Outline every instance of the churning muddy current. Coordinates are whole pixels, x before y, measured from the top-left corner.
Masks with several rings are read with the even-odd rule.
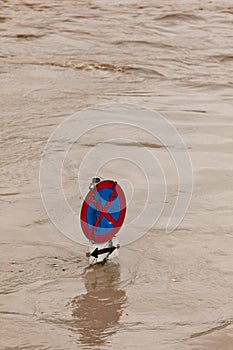
[[[229,350],[233,349],[233,309],[232,305],[233,275],[232,197],[233,193],[233,98],[233,6],[231,1],[168,0],[162,1],[116,1],[0,0],[0,73],[1,181],[0,185],[1,217],[0,272],[0,348],[4,350],[125,349],[178,350],[186,349]],[[88,151],[107,138],[107,146],[116,154],[119,147],[137,150],[145,146],[159,159],[166,175],[167,193],[164,210],[156,224],[140,239],[120,249],[118,258],[102,266],[89,267],[85,254],[86,247],[68,239],[53,226],[43,207],[39,186],[39,169],[43,150],[50,135],[61,122],[76,112],[96,104],[115,102],[136,104],[159,112],[176,127],[183,138],[191,157],[194,177],[192,201],[184,220],[173,233],[168,234],[165,229],[177,196],[177,175],[167,150],[147,133],[120,126],[100,128],[83,136],[71,149],[64,164],[64,192],[74,211],[79,215],[82,197],[78,189],[77,169]],[[112,162],[101,170],[102,177],[129,179],[135,190],[127,212],[126,225],[144,209],[146,182],[143,176],[132,164],[124,165]],[[125,142],[109,141],[111,133],[118,137],[134,136],[134,140]],[[87,183],[93,174],[86,172]]]

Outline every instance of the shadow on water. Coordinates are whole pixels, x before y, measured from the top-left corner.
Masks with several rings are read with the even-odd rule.
[[[86,289],[87,292],[74,298],[71,302],[72,309],[72,315],[75,322],[72,322],[74,328],[76,328],[80,336],[80,342],[88,347],[107,345],[108,337],[117,332],[119,326],[118,322],[126,302],[126,296],[125,291],[119,289],[120,279],[120,265],[112,263],[107,263],[105,266],[97,265],[85,269],[83,276]]]

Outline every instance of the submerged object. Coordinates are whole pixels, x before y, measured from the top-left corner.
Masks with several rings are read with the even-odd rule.
[[[119,246],[119,242],[115,236],[120,229],[124,221],[126,212],[126,203],[125,196],[123,191],[116,181],[106,180],[101,181],[99,177],[94,177],[89,187],[89,191],[83,203],[80,216],[81,220],[81,226],[84,233],[90,242],[87,255],[91,264],[102,262],[115,257],[119,254],[118,250]]]

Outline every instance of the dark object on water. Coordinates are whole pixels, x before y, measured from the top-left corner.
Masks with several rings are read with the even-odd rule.
[[[89,189],[92,190],[95,186],[95,185],[101,181],[102,180],[98,177],[93,177],[91,182],[89,186]]]

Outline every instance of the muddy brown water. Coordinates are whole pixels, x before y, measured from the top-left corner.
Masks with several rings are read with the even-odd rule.
[[[232,197],[233,193],[233,89],[233,1],[177,1],[116,1],[0,0],[0,80],[1,172],[0,197],[1,205],[0,348],[4,350],[125,349],[147,349],[170,350],[182,349],[233,350],[233,235]],[[52,225],[44,211],[39,192],[39,165],[44,146],[52,131],[66,118],[75,112],[98,103],[121,102],[138,104],[158,111],[174,124],[183,137],[191,155],[194,173],[194,192],[189,210],[179,228],[170,235],[165,234],[165,226],[175,196],[168,197],[167,208],[154,228],[139,240],[121,249],[117,260],[104,266],[89,268],[85,256],[85,247],[69,240]],[[76,183],[75,173],[68,161],[65,180],[70,202],[78,209],[80,205],[79,194],[71,191]],[[173,166],[166,160],[165,151],[150,140],[144,140],[144,145],[165,159],[164,166],[168,176],[169,189],[175,189],[172,173]],[[132,203],[128,218],[140,208],[140,202],[144,197],[139,177],[136,176],[137,200]],[[81,153],[73,153],[78,164],[81,154],[94,145],[99,136],[98,131],[94,138],[84,140]],[[114,166],[111,176],[117,177],[123,174]],[[133,147],[129,142],[125,147]]]

